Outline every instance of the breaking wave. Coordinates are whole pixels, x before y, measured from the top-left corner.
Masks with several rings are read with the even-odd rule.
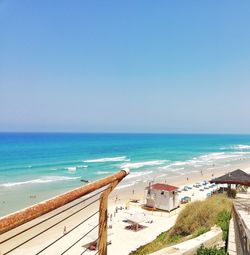
[[[109,174],[113,172],[105,171],[98,171],[94,173],[97,175]]]
[[[77,165],[77,168],[88,168],[88,165]]]
[[[246,145],[238,144],[240,145],[235,145],[231,147],[233,148],[231,149],[240,150],[250,149],[250,145]]]
[[[30,184],[47,183],[62,181],[66,181],[71,180],[78,179],[81,177],[77,177],[59,176],[50,176],[52,177],[47,177],[35,179],[26,181],[18,182],[11,182],[0,184],[0,187],[12,187],[17,186]]]
[[[123,168],[127,168],[136,169],[146,166],[154,166],[161,165],[167,162],[166,160],[154,160],[150,161],[139,162],[133,163],[125,163],[121,164],[122,169]]]
[[[66,169],[70,172],[75,172],[76,171],[76,167],[69,167]]]
[[[136,178],[138,178],[143,176],[148,175],[153,173],[153,171],[147,171],[143,172],[136,172],[130,173],[127,177],[126,175],[126,180]]]
[[[118,157],[102,158],[89,160],[85,160],[82,162],[87,163],[96,163],[111,162],[118,162],[125,161],[129,161],[126,156],[120,156],[122,157]]]

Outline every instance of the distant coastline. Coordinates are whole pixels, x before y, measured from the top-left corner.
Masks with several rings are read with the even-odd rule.
[[[201,177],[201,173],[208,172],[215,175],[220,172],[231,170],[239,165],[245,165],[250,158],[250,135],[188,134],[133,134],[69,133],[0,133],[0,192],[0,210],[3,215],[82,185],[81,179],[93,181],[111,174],[123,168],[130,168],[131,174],[119,185],[118,190],[131,187],[152,180],[171,180],[180,179]]]

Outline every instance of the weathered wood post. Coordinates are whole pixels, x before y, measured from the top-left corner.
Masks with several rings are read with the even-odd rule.
[[[101,197],[100,195],[99,214],[99,223],[98,242],[98,254],[101,255],[107,255],[107,216],[108,200],[108,196],[117,185],[120,181],[121,180],[115,180],[110,184],[108,189],[102,193]]]
[[[99,207],[99,234],[98,247],[99,255],[107,255],[107,215],[108,197],[109,193],[106,191],[101,195],[101,197]]]

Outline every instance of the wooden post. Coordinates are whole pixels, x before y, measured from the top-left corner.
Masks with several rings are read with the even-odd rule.
[[[99,234],[98,247],[99,255],[107,255],[107,212],[108,198],[108,194],[110,193],[104,192],[101,196],[99,208]]]
[[[117,180],[113,182],[112,182],[109,187],[106,191],[104,191],[100,197],[99,212],[99,229],[98,238],[99,236],[98,243],[98,254],[101,255],[107,255],[107,215],[108,201],[108,197],[111,192],[117,185],[117,184],[121,181]]]

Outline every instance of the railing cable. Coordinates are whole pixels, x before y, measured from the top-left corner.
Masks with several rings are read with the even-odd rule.
[[[50,229],[54,227],[67,219],[79,212],[83,210],[89,206],[93,204],[99,200],[99,198],[95,200],[91,202],[91,203],[80,209],[68,216],[64,218],[58,222],[52,225],[48,228],[42,231],[28,239],[20,244],[16,246],[10,250],[4,253],[3,255],[9,254],[9,253],[23,245],[32,240],[38,236],[44,233]],[[64,236],[68,234],[71,231],[67,232]],[[81,223],[76,226],[83,224],[82,223],[84,222],[81,222]]]
[[[51,246],[64,237],[70,233],[75,229],[84,223],[92,217],[98,213],[100,212],[98,211],[97,211],[91,215],[83,221],[81,222],[65,234],[62,236],[58,238],[54,241],[48,245],[38,252],[35,254],[37,255],[39,254]],[[91,232],[93,230],[92,228]]]
[[[78,205],[85,202],[90,199],[106,190],[108,190],[106,189],[108,188],[104,189],[83,200],[69,207],[43,220],[42,221],[35,224],[30,227],[27,227],[29,228],[23,230],[16,234],[2,241],[0,241],[0,244],[2,244],[18,236],[39,225],[55,217],[68,210],[73,208]],[[73,213],[72,215],[74,215]],[[66,217],[65,219],[67,219]]]
[[[86,233],[80,238],[76,241],[62,253],[60,254],[63,255],[64,254],[69,250],[80,241],[85,237],[92,231],[96,228],[98,227],[99,223],[96,225],[90,230]]]
[[[89,248],[87,248],[80,255],[84,254],[86,251],[89,250]],[[96,243],[97,242],[99,238],[97,238],[95,241],[92,242],[92,243]],[[97,251],[96,255],[99,252]],[[98,250],[98,249],[97,249]]]

